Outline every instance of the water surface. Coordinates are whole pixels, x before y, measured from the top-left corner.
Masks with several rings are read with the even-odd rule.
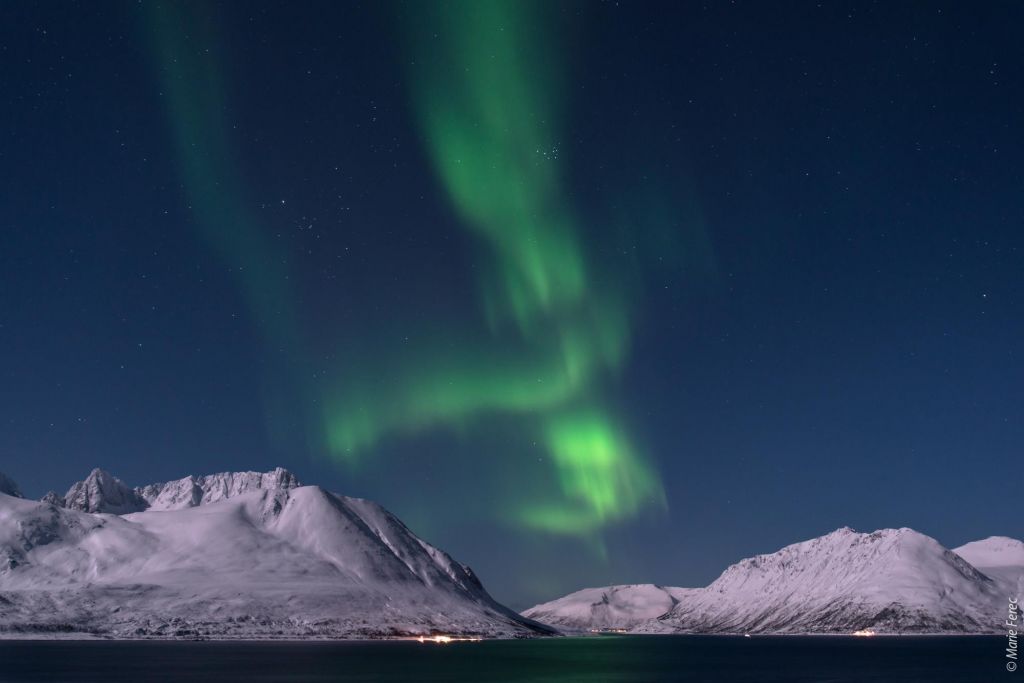
[[[149,681],[261,681],[303,682],[358,681],[645,682],[649,681],[830,683],[899,682],[930,683],[987,683],[1014,678],[1005,668],[1005,639],[994,637],[921,637],[887,638],[806,637],[608,636],[588,638],[562,638],[521,641],[491,641],[440,645],[411,642],[226,642],[0,641],[0,681],[20,682]]]

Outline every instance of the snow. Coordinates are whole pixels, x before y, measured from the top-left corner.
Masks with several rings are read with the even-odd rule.
[[[627,629],[665,614],[688,595],[693,589],[660,586],[652,584],[633,584],[584,589],[555,600],[535,606],[523,612],[524,616],[566,630],[586,631],[595,630],[616,630]]]
[[[995,536],[968,543],[955,549],[954,552],[969,562],[1002,586],[1007,598],[1013,596],[1020,597],[1024,596],[1024,542],[1004,536]]]
[[[1004,567],[1019,567],[1024,568],[1024,542],[1012,538],[1001,536],[993,536],[982,540],[971,542],[954,549],[954,552],[978,568]]]
[[[269,472],[228,472],[199,477],[191,476],[178,480],[161,484],[154,484],[136,489],[136,493],[146,501],[150,510],[172,510],[212,503],[255,490],[266,489],[289,489],[302,485],[295,476],[281,467]]]
[[[285,470],[266,473],[223,473],[132,490],[108,474],[97,470],[68,493],[68,507],[0,495],[0,633],[18,637],[57,633],[112,637],[213,637],[217,638],[372,637],[430,634],[519,637],[549,632],[492,600],[470,569],[417,537],[389,512],[373,502],[333,494],[317,486],[302,486]],[[140,499],[147,510],[120,515],[81,511],[79,507],[101,510],[130,508]]]
[[[629,609],[630,591],[622,598],[616,597],[623,587],[588,589],[527,610],[524,614],[557,626],[575,629],[608,628],[607,624],[622,624],[637,618],[629,630],[640,633],[819,633],[848,634],[863,630],[879,633],[998,633],[1007,597],[1019,593],[1024,584],[1021,573],[982,571],[931,538],[908,528],[861,533],[844,528],[818,538],[788,546],[777,552],[745,559],[729,567],[716,581],[701,589],[674,589],[675,603],[666,612],[643,619],[639,615],[654,612],[661,606],[653,600],[648,613],[642,608]],[[1008,556],[1007,548],[1017,548],[1019,541],[986,545],[989,555]],[[651,596],[655,586],[626,587],[641,596]],[[624,615],[618,622],[612,616]]]
[[[279,468],[270,472],[228,472],[133,488],[99,468],[62,496],[49,492],[40,503],[22,499],[15,483],[0,473],[0,637],[87,637],[336,638],[426,635],[521,637],[551,632],[538,621],[569,631],[626,629],[640,633],[999,633],[1008,597],[1024,593],[1024,542],[996,536],[949,550],[931,538],[907,528],[860,533],[847,528],[736,563],[706,588],[679,588],[640,584],[585,589],[517,614],[492,600],[471,569],[413,534],[399,519],[372,501],[336,495],[316,486],[303,486],[291,473]]]
[[[147,503],[134,491],[117,478],[105,471],[98,468],[92,471],[86,479],[73,485],[63,498],[63,506],[69,509],[92,513],[96,512],[118,514],[140,511],[147,507]]]

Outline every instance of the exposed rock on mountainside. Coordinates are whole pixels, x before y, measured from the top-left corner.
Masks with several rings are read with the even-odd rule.
[[[0,494],[6,494],[15,497],[23,497],[16,483],[6,475],[0,471]]]

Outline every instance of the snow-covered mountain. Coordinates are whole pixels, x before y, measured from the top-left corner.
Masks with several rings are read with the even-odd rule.
[[[1024,541],[1002,536],[993,536],[982,540],[970,542],[953,550],[956,553],[973,565],[980,568],[1003,567],[1016,567],[1024,569]]]
[[[63,498],[61,506],[73,510],[90,513],[99,513],[122,514],[142,511],[148,507],[147,502],[134,490],[130,488],[119,479],[105,471],[97,468],[92,471],[85,480],[73,484]]]
[[[583,589],[553,601],[535,606],[523,612],[524,616],[568,631],[613,630],[629,629],[666,613],[687,596],[693,589],[660,586],[652,584],[634,584]]]
[[[777,552],[746,559],[728,568],[716,581],[702,589],[672,589],[675,603],[661,614],[627,627],[634,633],[851,633],[864,630],[876,633],[998,633],[1008,596],[1021,594],[1024,571],[976,568],[964,558],[1014,558],[1021,542],[1010,539],[992,539],[965,546],[964,557],[947,549],[931,538],[907,528],[861,533],[844,528],[821,537],[786,547]],[[575,629],[604,628],[607,618],[602,595],[619,587],[590,589],[527,610],[524,614],[557,626],[562,625]],[[650,603],[651,611],[657,611],[657,602]]]
[[[956,553],[1003,586],[1007,597],[1015,595],[1024,598],[1024,542],[1008,537],[995,536],[968,543],[955,549]]]
[[[174,481],[131,488],[119,479],[104,470],[95,468],[84,481],[74,483],[63,497],[51,491],[44,496],[42,500],[67,509],[96,513],[124,514],[146,510],[176,510],[206,504],[259,489],[289,489],[302,485],[293,474],[281,468],[265,473],[255,472],[227,472],[204,476],[190,476]]]
[[[197,477],[191,476],[178,480],[160,484],[153,484],[135,489],[136,493],[149,504],[149,510],[176,510],[211,503],[252,491],[267,489],[292,489],[302,485],[292,473],[280,468],[265,473],[253,472],[229,472]]]
[[[131,489],[104,471],[95,471],[61,498],[55,495],[47,502],[34,502],[0,493],[0,635],[76,634],[121,637],[372,637],[439,633],[517,638],[549,631],[493,601],[470,569],[419,538],[387,511],[371,501],[336,495],[316,486],[301,486],[292,474],[280,469],[267,473],[226,473]]]

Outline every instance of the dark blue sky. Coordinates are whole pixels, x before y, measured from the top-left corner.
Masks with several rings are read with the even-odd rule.
[[[0,166],[5,171],[0,193],[0,466],[31,496],[64,489],[98,465],[134,484],[224,470],[287,467],[308,482],[382,502],[425,537],[475,568],[496,597],[519,608],[584,586],[642,581],[701,586],[734,560],[848,525],[860,530],[910,525],[950,546],[993,534],[1021,535],[1008,498],[1020,480],[1024,245],[1021,7],[1018,3],[592,3],[562,5],[553,38],[569,74],[559,88],[562,131],[558,151],[570,201],[584,226],[605,225],[623,214],[654,224],[672,267],[646,267],[633,295],[631,348],[609,394],[661,478],[668,509],[644,511],[601,529],[606,557],[589,540],[525,531],[488,512],[489,479],[517,470],[516,456],[463,429],[429,428],[384,439],[354,468],[310,441],[294,375],[314,374],[256,322],[232,262],[205,237],[183,173],[159,48],[146,3],[11,4],[0,27]],[[368,329],[400,330],[478,315],[468,273],[484,267],[438,180],[411,99],[400,5],[257,3],[191,6],[177,36],[198,53],[217,52],[219,135],[233,155],[210,192],[234,195],[219,211],[244,210],[290,267],[294,310],[318,358],[376,344]],[[582,233],[604,262],[647,237],[585,226]],[[414,294],[430,303],[414,309],[402,303]]]

